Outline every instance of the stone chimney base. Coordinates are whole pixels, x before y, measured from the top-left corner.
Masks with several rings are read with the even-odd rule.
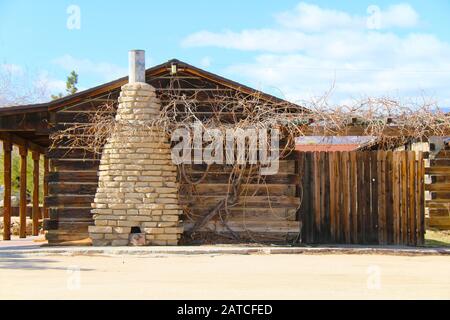
[[[89,227],[89,232],[94,246],[161,245],[177,245],[183,231],[178,219],[181,213],[178,201],[177,169],[171,161],[170,145],[167,138],[161,130],[143,125],[153,118],[158,116],[160,111],[160,103],[155,94],[154,88],[144,83],[132,83],[122,87],[116,119],[119,124],[119,129],[108,140],[104,148],[99,169],[99,183],[92,210],[96,226]]]

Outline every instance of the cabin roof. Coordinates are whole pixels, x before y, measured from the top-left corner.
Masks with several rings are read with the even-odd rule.
[[[51,111],[57,110],[70,104],[78,102],[84,99],[116,89],[128,83],[128,76],[118,79],[62,98],[44,103],[32,104],[4,107],[0,108],[0,115],[10,115],[22,113],[29,113]],[[249,87],[218,75],[196,67],[182,61],[176,59],[172,59],[164,63],[157,65],[146,70],[146,78],[156,76],[168,71],[174,63],[176,64],[179,71],[187,72],[232,89],[249,94],[259,93],[262,99],[279,103],[287,102],[282,99]],[[306,110],[302,106],[298,108]]]

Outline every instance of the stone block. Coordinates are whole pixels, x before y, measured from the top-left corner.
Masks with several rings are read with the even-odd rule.
[[[88,229],[89,233],[102,233],[106,234],[107,233],[112,233],[112,227],[108,226],[89,226]]]
[[[155,237],[156,240],[178,240],[178,235],[176,234],[156,234]]]
[[[164,234],[164,228],[145,228],[144,231],[147,234],[154,234],[152,235],[159,234]]]
[[[105,239],[105,234],[90,234],[90,238],[93,240],[100,240]]]
[[[92,245],[95,246],[107,246],[111,245],[111,241],[109,240],[92,240]]]
[[[129,240],[124,240],[120,239],[122,240],[113,240],[111,244],[111,245],[116,247],[123,246],[128,246]]]
[[[119,234],[130,234],[131,230],[131,227],[115,227],[114,229],[113,227],[113,232]]]
[[[178,227],[174,228],[164,228],[164,233],[169,234],[182,234],[183,232],[183,228],[181,227]]]

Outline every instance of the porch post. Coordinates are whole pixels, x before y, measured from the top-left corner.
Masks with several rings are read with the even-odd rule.
[[[44,154],[44,172],[43,191],[43,200],[44,198],[43,205],[43,219],[48,219],[49,217],[49,212],[45,199],[48,195],[48,184],[47,177],[49,173],[49,160]]]
[[[32,153],[33,163],[33,205],[32,209],[33,231],[33,236],[38,236],[39,232],[39,220],[40,216],[39,207],[39,164],[40,154],[37,152],[33,151]]]
[[[27,202],[26,196],[27,186],[27,155],[28,151],[26,146],[19,146],[19,151],[21,159],[20,160],[20,194],[19,198],[20,204],[19,212],[20,220],[20,230],[19,232],[20,238],[26,238],[26,224]]]
[[[11,226],[11,158],[12,144],[10,140],[4,140],[3,143],[4,170],[4,192],[3,219],[4,223],[3,240],[11,240],[11,234],[10,230]]]

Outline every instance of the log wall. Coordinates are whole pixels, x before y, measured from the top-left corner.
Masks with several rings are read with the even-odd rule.
[[[99,154],[89,152],[82,148],[76,149],[70,148],[63,142],[55,148],[50,148],[47,155],[49,169],[46,178],[49,187],[46,191],[45,204],[48,216],[45,222],[46,236],[50,244],[55,245],[89,238],[88,227],[94,223],[91,211],[91,204],[94,199],[98,183]],[[85,123],[89,121],[89,115],[95,113],[98,107],[108,102],[115,103],[118,96],[118,89],[105,95],[92,98],[54,113],[49,118],[53,120],[50,125],[52,133],[76,125]]]
[[[68,148],[63,141],[60,145],[48,151],[49,171],[46,177],[48,188],[45,204],[49,211],[49,217],[46,221],[47,239],[54,245],[88,238],[88,226],[93,225],[91,207],[98,183],[99,155],[80,149]],[[294,158],[282,161],[280,174],[267,177],[265,183],[260,185],[257,181],[248,181],[243,189],[241,199],[237,205],[230,209],[231,216],[226,226],[215,218],[199,232],[201,239],[205,233],[226,234],[229,228],[242,235],[243,239],[255,240],[255,233],[263,236],[257,239],[270,241],[288,238],[293,241],[299,235],[300,225],[296,216],[299,201],[296,191],[299,179]],[[169,92],[176,90],[178,94],[195,95],[198,107],[196,116],[201,119],[217,116],[218,102],[215,97],[227,94],[233,94],[233,90],[196,76],[180,71],[174,84],[169,84],[174,78],[166,74],[148,78],[147,82],[155,88],[162,105],[172,102]],[[229,168],[225,166],[214,166],[206,179],[192,190],[185,184],[181,189],[181,203],[185,212],[184,219],[186,231],[189,231],[196,219],[207,213],[210,208],[226,194]],[[89,115],[95,112],[102,104],[116,100],[120,92],[120,88],[106,94],[92,97],[74,105],[70,105],[51,115],[51,131],[55,132],[74,125],[85,123],[89,120]],[[236,114],[228,114],[222,110],[219,121],[236,121]],[[202,174],[204,167],[199,166],[188,169],[194,178]],[[216,238],[217,241],[227,241],[227,236]],[[185,107],[181,104],[176,106],[179,110]],[[193,198],[186,195],[193,193],[197,195]]]

